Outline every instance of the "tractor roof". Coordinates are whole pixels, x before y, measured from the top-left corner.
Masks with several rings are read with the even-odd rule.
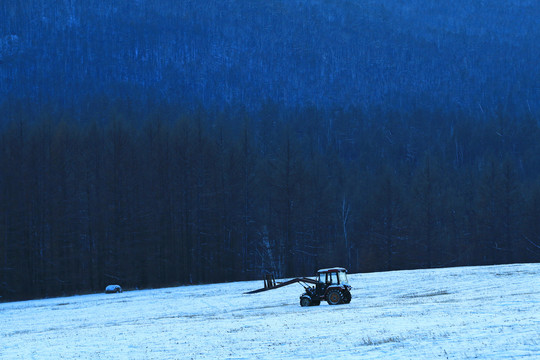
[[[322,269],[318,270],[318,273],[325,273],[344,272],[342,271],[346,272],[348,271],[344,268],[340,267],[336,267],[332,268]]]

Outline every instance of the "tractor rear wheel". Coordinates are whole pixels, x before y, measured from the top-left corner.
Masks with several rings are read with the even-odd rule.
[[[328,304],[332,305],[336,305],[342,303],[343,297],[342,293],[340,290],[336,289],[331,289],[327,294],[327,300]]]
[[[300,302],[300,304],[302,307],[311,306],[312,302],[310,298],[307,296],[303,296],[305,297],[301,297]]]

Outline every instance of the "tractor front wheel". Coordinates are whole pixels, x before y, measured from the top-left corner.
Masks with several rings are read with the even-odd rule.
[[[300,304],[302,307],[311,306],[312,302],[310,298],[307,296],[302,296],[300,300]]]
[[[343,297],[343,296],[340,290],[335,289],[331,289],[327,294],[327,300],[328,304],[332,305],[336,305],[342,303]]]

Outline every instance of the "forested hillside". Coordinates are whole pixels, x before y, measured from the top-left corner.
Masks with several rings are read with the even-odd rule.
[[[51,2],[47,0],[2,1],[0,8],[0,95],[18,98],[30,98],[35,105],[46,101],[83,110],[95,94],[103,94],[109,98],[145,100],[152,98],[164,99],[192,107],[200,103],[207,107],[240,104],[257,109],[266,100],[289,106],[306,105],[347,107],[355,104],[365,110],[381,107],[395,109],[401,112],[415,108],[450,109],[492,116],[495,108],[501,106],[515,114],[538,113],[538,77],[540,73],[540,46],[538,42],[540,6],[537,0],[460,0],[443,3],[435,0],[267,0],[68,0]]]
[[[0,296],[5,300],[102,290],[107,283],[119,283],[128,288],[253,279],[270,270],[278,276],[308,275],[320,267],[343,265],[353,272],[411,268],[540,261],[540,26],[540,3],[536,1],[375,1],[135,0],[67,0],[60,2],[30,0],[0,2]]]

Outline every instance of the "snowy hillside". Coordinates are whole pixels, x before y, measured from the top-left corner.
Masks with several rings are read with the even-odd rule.
[[[303,288],[296,285],[252,295],[242,293],[262,286],[262,281],[195,286],[129,292],[109,295],[102,294],[0,304],[0,359],[257,359],[341,358],[368,359],[486,359],[537,358],[540,354],[540,263],[486,267],[472,267],[350,275],[353,299],[350,305],[329,306],[325,303],[318,307],[301,308],[298,301]]]

